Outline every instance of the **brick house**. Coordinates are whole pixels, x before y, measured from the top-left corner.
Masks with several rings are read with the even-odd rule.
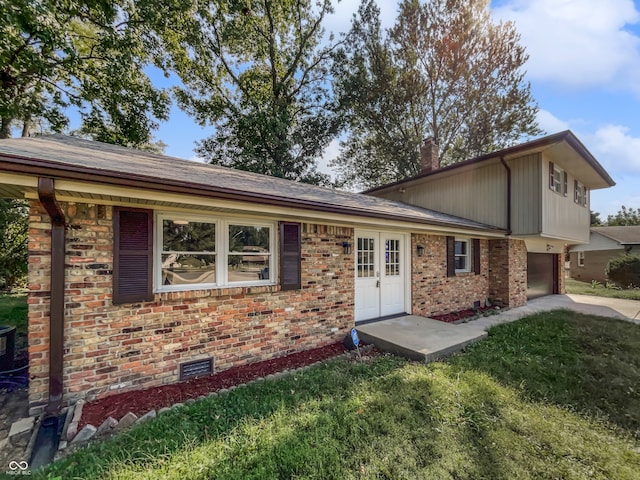
[[[586,282],[595,280],[605,284],[607,280],[606,268],[609,261],[613,258],[626,253],[640,254],[640,225],[631,226],[592,227],[590,231],[589,244],[571,246],[570,251],[570,274],[571,278]]]
[[[510,235],[509,227],[371,195],[344,192],[63,136],[0,140],[0,196],[29,199],[29,352],[30,374],[29,400],[31,412],[56,411],[61,405],[121,392],[176,382],[191,375],[262,360],[340,341],[359,322],[407,312],[425,316],[460,310],[490,301],[510,308],[527,302],[527,240]]]

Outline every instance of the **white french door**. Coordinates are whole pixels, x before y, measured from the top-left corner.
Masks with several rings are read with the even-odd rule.
[[[405,312],[406,265],[405,252],[405,236],[401,234],[395,234],[371,231],[357,231],[355,246],[355,322]]]

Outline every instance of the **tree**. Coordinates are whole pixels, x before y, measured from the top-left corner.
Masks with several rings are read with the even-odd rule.
[[[150,145],[152,131],[157,127],[155,119],[167,119],[169,100],[167,93],[155,89],[143,70],[151,60],[155,39],[151,29],[172,6],[160,5],[150,0],[126,1],[93,0],[89,2],[49,0],[36,1],[15,0],[4,4],[0,24],[3,33],[0,37],[0,139],[11,136],[12,128],[22,126],[22,135],[26,136],[36,123],[44,124],[44,129],[58,132],[68,127],[67,108],[78,108],[82,123],[79,133],[107,142],[139,147]]]
[[[636,209],[632,208],[627,208],[623,205],[620,210],[614,215],[608,215],[607,220],[607,226],[625,226],[640,225],[640,208]]]
[[[419,145],[424,138],[433,137],[440,148],[440,162],[444,165],[487,153],[541,133],[535,118],[537,110],[522,68],[528,57],[519,42],[520,38],[512,23],[493,23],[489,14],[487,0],[468,2],[461,0],[429,0],[423,4],[416,0],[403,0],[396,23],[384,36],[380,30],[379,11],[373,0],[362,5],[353,23],[349,41],[336,57],[334,72],[335,84],[349,129],[341,154],[334,163],[348,184],[369,187],[415,174],[420,170]]]
[[[21,200],[0,199],[0,289],[10,289],[24,285],[27,271],[27,248],[28,226],[27,203]]]
[[[178,74],[185,87],[175,90],[179,105],[202,125],[213,124],[215,133],[198,144],[197,153],[211,163],[274,176],[313,183],[324,183],[328,179],[316,171],[316,162],[338,129],[338,119],[332,112],[332,99],[326,79],[331,46],[320,46],[323,34],[322,21],[332,10],[330,0],[319,0],[316,4],[311,0],[238,0],[234,1],[210,0],[201,3],[166,40],[168,53],[167,64]]]
[[[602,226],[603,222],[600,217],[600,213],[598,212],[590,211],[590,226]]]

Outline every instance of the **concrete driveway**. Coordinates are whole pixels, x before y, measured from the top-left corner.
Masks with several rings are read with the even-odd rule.
[[[465,328],[486,330],[491,326],[516,320],[535,313],[559,309],[568,309],[582,313],[623,319],[640,325],[640,301],[600,297],[598,296],[568,294],[566,295],[552,295],[541,297],[528,301],[526,305],[508,310],[497,315],[481,318],[458,326]]]

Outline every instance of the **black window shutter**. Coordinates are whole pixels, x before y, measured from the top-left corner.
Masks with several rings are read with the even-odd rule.
[[[298,223],[280,222],[280,281],[282,290],[296,290],[301,288],[301,225]]]
[[[564,171],[563,174],[563,190],[564,196],[567,196],[568,194],[568,175],[566,171]]]
[[[577,180],[574,180],[574,201],[577,202],[578,202],[578,184]]]
[[[549,162],[549,188],[553,190],[555,189],[554,186],[554,164],[553,162]]]
[[[153,259],[153,212],[150,210],[119,207],[115,207],[113,216],[114,234],[113,296],[113,304],[133,303],[153,300],[152,283]]]
[[[446,246],[447,268],[447,277],[455,276],[455,236],[446,236]]]
[[[473,270],[475,274],[480,274],[480,243],[479,239],[473,239],[472,242],[473,267]]]

